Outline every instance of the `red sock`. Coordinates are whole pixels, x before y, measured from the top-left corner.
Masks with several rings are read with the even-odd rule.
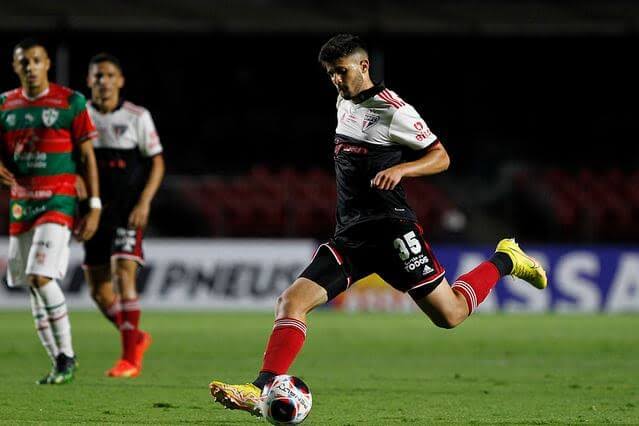
[[[122,322],[122,314],[121,305],[120,301],[119,296],[115,296],[112,304],[105,310],[100,307],[105,317],[111,322],[119,329]]]
[[[483,302],[493,288],[501,277],[498,268],[491,262],[487,261],[482,263],[469,272],[461,276],[453,283],[452,288],[463,295],[466,300],[469,310],[469,315],[474,311],[481,302]]]
[[[285,374],[301,349],[304,343],[306,335],[306,325],[302,322],[298,320],[290,318],[283,318],[275,321],[273,330],[268,342],[264,357],[263,365],[260,371],[272,373],[276,375]]]
[[[134,364],[137,362],[136,357],[136,347],[139,337],[139,333],[138,326],[141,313],[138,299],[122,299],[122,320],[120,326],[123,353],[122,358]]]

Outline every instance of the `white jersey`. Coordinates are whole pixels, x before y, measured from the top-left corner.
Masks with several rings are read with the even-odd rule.
[[[394,92],[381,86],[377,86],[375,95],[364,100],[360,103],[356,103],[338,96],[337,105],[337,121],[336,134],[348,137],[357,141],[384,146],[403,145],[415,150],[423,149],[437,141],[436,135],[432,133],[425,122],[411,105],[406,103]]]
[[[131,150],[136,149],[145,157],[152,157],[163,151],[154,123],[148,110],[125,100],[114,112],[104,114],[100,112],[89,102],[88,111],[98,131],[98,136],[94,141],[94,148],[99,149]]]

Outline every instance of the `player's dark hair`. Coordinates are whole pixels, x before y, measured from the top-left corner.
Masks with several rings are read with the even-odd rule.
[[[102,52],[95,55],[90,59],[89,63],[89,67],[95,64],[98,64],[103,62],[107,62],[111,63],[118,68],[118,69],[122,74],[122,68],[120,60],[115,56],[109,53]]]
[[[318,57],[319,63],[328,62],[333,62],[339,59],[350,55],[359,50],[366,52],[368,52],[366,45],[358,36],[350,34],[339,34],[328,40],[321,48]]]
[[[48,50],[47,49],[44,43],[37,39],[32,37],[28,38],[26,38],[21,41],[14,46],[13,52],[15,53],[18,49],[27,50],[37,46],[39,46],[46,50]]]

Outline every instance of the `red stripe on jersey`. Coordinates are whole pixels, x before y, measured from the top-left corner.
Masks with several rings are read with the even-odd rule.
[[[56,223],[72,229],[73,227],[74,217],[55,211],[49,211],[40,216],[35,222],[14,222],[10,224],[9,231],[10,235],[17,235],[29,231],[32,227],[47,223]]]
[[[33,107],[67,108],[69,107],[69,98],[74,92],[70,89],[53,83],[49,83],[49,92],[35,99],[28,99],[24,94],[22,88],[18,88],[6,93],[7,99],[3,107],[4,110],[9,110],[28,106]]]
[[[16,178],[18,185],[23,187],[30,188],[37,188],[50,187],[69,184],[75,187],[77,175],[73,174],[56,174],[58,175],[46,176],[36,176],[18,177]]]
[[[11,192],[11,200],[38,200],[47,199],[58,195],[76,197],[77,195],[77,191],[74,185],[61,184],[52,188],[35,188],[30,190],[23,187],[17,187],[19,188],[12,187]]]
[[[62,174],[60,175],[29,177],[17,177],[17,184],[11,188],[11,199],[17,200],[22,199],[40,199],[49,198],[55,195],[61,195],[77,197],[76,182],[77,176],[73,174]]]
[[[326,243],[325,244],[325,245],[333,255],[338,263],[338,265],[342,265],[343,263],[343,259],[339,252],[333,247],[330,244]]]
[[[97,136],[97,131],[93,122],[86,108],[78,113],[73,120],[71,128],[72,139],[74,143],[78,144]]]
[[[380,92],[379,95],[380,97],[390,104],[396,108],[400,108],[401,106],[399,103],[391,99],[386,93],[382,92]]]
[[[395,95],[390,91],[388,89],[384,89],[384,91],[383,92],[392,100],[399,103],[401,105],[399,106],[404,106],[405,104],[402,99]]]
[[[8,131],[4,134],[7,147],[10,151],[14,151],[17,144],[21,142],[31,140],[36,137],[38,141],[35,143],[37,152],[52,153],[67,153],[72,151],[73,147],[70,141],[70,133],[68,129],[35,128],[37,129],[24,129]]]

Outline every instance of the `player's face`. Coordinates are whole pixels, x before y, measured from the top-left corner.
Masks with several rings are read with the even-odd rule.
[[[119,93],[124,84],[124,78],[119,68],[111,62],[106,61],[90,65],[87,83],[92,91],[92,100],[97,101],[111,99],[119,99]]]
[[[48,78],[47,74],[50,67],[50,62],[46,50],[40,46],[36,46],[26,49],[19,48],[14,51],[13,63],[13,67],[20,80],[22,87],[31,92],[36,92],[40,89],[46,88],[48,82]]]
[[[359,55],[354,54],[329,63],[323,63],[326,71],[339,94],[345,99],[350,99],[358,95],[364,88],[365,78],[368,74],[369,61]]]

